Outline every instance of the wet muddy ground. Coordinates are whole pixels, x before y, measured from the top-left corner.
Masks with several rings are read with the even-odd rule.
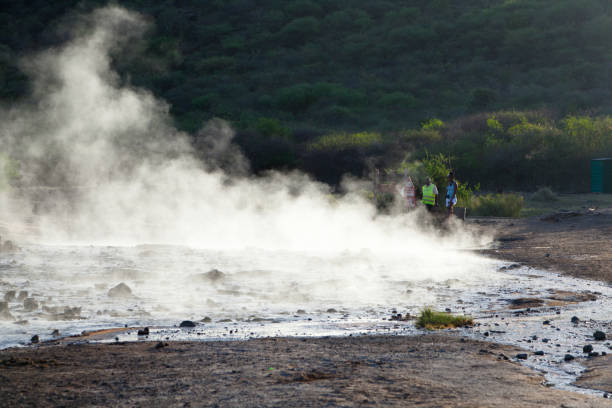
[[[612,317],[612,263],[606,261],[610,247],[605,238],[610,232],[612,214],[603,212],[525,220],[484,220],[478,227],[497,232],[497,245],[485,253],[513,262],[489,262],[482,269],[475,266],[473,277],[401,280],[392,275],[377,276],[388,296],[387,302],[334,301],[333,293],[322,293],[316,300],[304,297],[317,283],[305,281],[291,283],[299,296],[276,308],[262,309],[257,306],[280,296],[286,285],[271,286],[267,270],[190,272],[184,281],[166,283],[185,300],[177,311],[158,299],[145,282],[150,278],[134,261],[173,258],[201,260],[211,254],[180,248],[88,248],[95,262],[106,260],[91,276],[104,276],[99,282],[85,275],[71,274],[60,261],[53,265],[63,273],[45,275],[37,264],[16,256],[5,258],[1,270],[4,293],[14,292],[6,308],[12,319],[3,321],[3,346],[28,345],[35,334],[45,345],[0,351],[0,391],[11,401],[34,404],[108,405],[109,400],[121,405],[135,405],[156,399],[176,405],[188,402],[197,405],[291,405],[294,397],[313,405],[330,404],[345,405],[404,405],[408,401],[425,406],[507,406],[508,397],[519,406],[595,406],[610,404],[604,397],[612,392]],[[430,336],[415,327],[413,317],[428,303],[438,309],[475,316],[475,327],[453,330],[453,336]],[[364,371],[349,371],[337,356],[352,356],[345,361],[372,359],[387,348],[411,347],[390,366],[372,364]],[[133,296],[111,298],[110,292],[120,280],[128,284]],[[61,248],[59,260],[84,254],[83,248]],[[174,350],[176,360],[158,367],[161,350]],[[111,367],[113,374],[101,389],[94,378]],[[201,288],[205,283],[206,297],[198,300],[184,285]],[[33,274],[50,278],[42,288],[26,278]],[[250,288],[238,286],[250,272],[257,276]],[[414,345],[427,342],[441,346],[442,352]],[[147,381],[160,375],[169,382],[148,386]],[[466,381],[464,372],[470,372],[484,387]],[[84,255],[82,264],[72,266],[82,272],[91,266]],[[177,327],[182,319],[194,320],[194,328]],[[258,284],[268,285],[269,292],[260,300]],[[246,376],[242,360],[258,369]],[[348,254],[335,262],[358,259],[362,255]],[[92,330],[111,327],[119,329],[95,334]],[[507,350],[496,354],[486,352],[490,347]],[[340,282],[324,281],[325,285],[339,288]],[[219,254],[215,254],[217,265],[227,261]],[[39,384],[57,385],[60,393]],[[305,369],[296,368],[295,359],[305,363]],[[39,303],[36,307],[25,304],[30,298]],[[86,336],[62,338],[86,331]],[[289,366],[281,375],[276,366]],[[72,372],[79,372],[83,380],[73,378]],[[228,306],[227,299],[236,299],[234,307]],[[19,300],[20,292],[28,290],[28,295]],[[595,333],[600,332],[606,338],[597,340]],[[138,334],[146,325],[149,334]],[[293,380],[274,379],[276,374]],[[316,266],[330,260],[314,260]],[[94,297],[89,305],[81,299]],[[46,249],[31,248],[37,254]],[[104,346],[86,343],[111,343]],[[107,276],[115,279],[109,286]],[[586,280],[566,275],[592,278]]]

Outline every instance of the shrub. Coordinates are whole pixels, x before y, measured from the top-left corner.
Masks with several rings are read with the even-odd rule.
[[[320,28],[320,24],[318,19],[314,17],[304,17],[293,20],[280,30],[280,35],[286,45],[300,45],[305,43],[310,38],[318,34]]]
[[[271,118],[259,118],[254,128],[261,134],[266,137],[270,137],[291,138],[291,130],[280,123],[277,119]]]
[[[416,322],[416,327],[423,328],[430,330],[448,328],[453,328],[473,325],[473,318],[466,316],[456,316],[449,313],[435,311],[430,308],[425,308],[421,313]]]
[[[513,217],[519,217],[525,199],[519,194],[508,193],[510,194],[490,194],[473,197],[468,201],[469,214],[479,216]]]
[[[309,150],[345,150],[351,148],[368,147],[382,142],[382,137],[379,133],[369,132],[361,132],[359,133],[338,133],[325,135],[319,138],[308,146]]]
[[[544,187],[539,189],[534,193],[533,193],[531,197],[533,201],[547,202],[558,201],[558,198],[556,194],[548,187]]]
[[[296,114],[309,108],[312,104],[316,102],[317,97],[313,91],[313,87],[308,84],[297,84],[280,90],[277,95],[276,99],[279,106],[282,109]]]

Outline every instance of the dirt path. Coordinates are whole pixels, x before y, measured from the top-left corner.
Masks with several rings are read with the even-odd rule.
[[[267,406],[290,407],[317,406],[518,407],[612,407],[612,401],[548,388],[542,385],[542,376],[504,357],[513,357],[520,349],[441,335],[415,337],[372,337],[299,339],[295,338],[260,339],[243,342],[212,342],[174,343],[158,348],[151,342],[106,345],[41,346],[35,349],[13,349],[0,352],[0,406],[228,406]]]

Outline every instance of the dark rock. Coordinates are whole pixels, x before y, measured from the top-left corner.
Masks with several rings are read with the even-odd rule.
[[[13,290],[9,291],[7,291],[4,296],[4,300],[8,302],[12,301],[14,300],[16,296],[16,292]]]
[[[9,240],[8,240],[4,242],[2,246],[2,251],[5,252],[13,252],[18,250],[19,248],[19,247]]]
[[[606,335],[604,332],[600,331],[595,331],[593,335],[594,339],[597,341],[602,341],[606,339]]]
[[[593,351],[593,346],[589,344],[590,345],[587,345],[583,346],[583,353],[589,353]]]
[[[40,342],[40,339],[38,335],[34,335],[31,339],[31,343],[34,344],[36,344]]]
[[[205,318],[201,319],[201,322],[208,323],[212,322],[212,319],[209,317],[203,317]]]
[[[330,313],[337,313],[337,310],[333,308],[330,308],[325,312]]]
[[[166,347],[170,346],[169,345],[169,344],[165,342],[161,342],[161,341],[156,344],[155,349],[160,349]]]
[[[532,340],[537,340],[538,339],[537,335],[533,335],[532,338]]]
[[[145,329],[138,330],[137,335],[140,336],[148,336],[149,334],[149,328],[147,327],[143,328]]]
[[[18,302],[19,301],[22,301],[26,299],[28,296],[28,292],[26,291],[20,291],[17,297]]]
[[[512,299],[510,300],[511,308],[515,309],[518,308],[525,308],[538,307],[542,306],[545,302],[541,299],[537,298],[515,298],[517,299]]]
[[[590,352],[589,355],[589,357],[595,357],[599,356],[599,353],[597,352]]]
[[[519,353],[518,355],[517,353],[515,357],[518,359],[525,360],[529,357],[528,356],[527,353]]]
[[[306,314],[306,311],[303,309],[298,309],[296,313],[297,314]]]
[[[4,301],[5,302],[0,302],[0,320],[14,320],[14,318],[9,311],[8,302]]]
[[[541,356],[545,355],[544,354],[544,351],[539,350],[539,351],[534,352],[534,355]]]
[[[571,323],[572,323],[576,324],[580,322],[580,320],[577,316],[573,316],[571,319]]]
[[[52,336],[56,337],[60,336],[60,331],[58,329],[54,329],[51,334]]]
[[[201,273],[199,274],[193,275],[196,280],[202,281],[217,282],[223,280],[226,276],[226,274],[216,269],[213,269],[205,273]]]
[[[542,342],[547,343],[550,341],[548,338],[544,338],[543,337]]]
[[[34,311],[38,309],[39,305],[37,301],[33,298],[26,298],[24,301],[23,306],[24,304],[24,310],[28,312]]]
[[[550,325],[550,321],[548,320],[546,320],[541,324],[546,325]]]
[[[114,298],[124,298],[131,297],[132,295],[132,290],[126,284],[122,282],[117,285],[109,290],[108,292],[108,296]]]
[[[196,327],[196,324],[192,321],[189,320],[185,320],[180,323],[179,327],[191,328]]]
[[[574,360],[574,356],[573,356],[570,354],[565,354],[564,359],[564,361],[569,361]]]

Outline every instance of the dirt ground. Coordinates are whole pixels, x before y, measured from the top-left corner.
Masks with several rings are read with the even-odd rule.
[[[433,407],[612,407],[612,401],[548,388],[542,385],[542,376],[503,356],[513,358],[520,349],[438,334],[415,337],[398,336],[300,339],[296,338],[274,338],[235,342],[170,343],[164,348],[150,342],[104,345],[41,346],[34,349],[13,349],[0,352],[0,407],[26,406],[266,406],[289,407],[320,406],[410,406]]]
[[[494,231],[496,238],[497,247],[483,252],[487,255],[543,269],[551,270],[582,278],[604,281],[612,284],[612,208],[589,211],[558,212],[543,216],[520,219],[477,219],[470,222],[478,224],[487,231]]]

